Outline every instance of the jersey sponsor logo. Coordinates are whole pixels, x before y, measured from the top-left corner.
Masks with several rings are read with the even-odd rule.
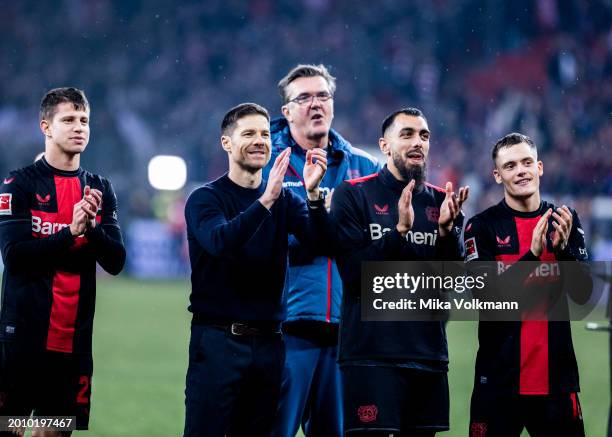
[[[406,240],[414,244],[435,246],[436,241],[437,237],[437,230],[434,230],[434,232],[425,232],[415,231],[409,230],[405,237]],[[369,224],[370,235],[372,240],[376,240],[382,238],[387,232],[391,231],[391,228],[383,228],[380,224],[374,223]]]
[[[560,276],[560,265],[556,262],[544,262],[539,264],[537,268],[535,268],[533,272],[532,271],[526,279],[541,278],[552,278]],[[506,263],[502,261],[497,261],[497,270],[498,274],[501,274],[507,270],[513,263]]]
[[[389,209],[389,205],[387,204],[380,206],[376,204],[374,204],[374,208],[376,212],[376,214],[381,215],[388,215]]]
[[[588,255],[587,249],[582,247],[580,247],[579,250],[580,255],[584,256],[585,257],[589,256]]]
[[[304,185],[302,181],[285,181],[281,184],[286,188],[303,187]]]
[[[0,194],[0,215],[11,215],[12,213],[12,193],[4,193]]]
[[[32,232],[35,233],[48,236],[60,232],[64,228],[70,226],[69,224],[49,222],[44,220],[40,217],[32,216]]]
[[[4,178],[3,183],[8,185],[9,184],[13,182],[15,178],[13,177],[9,177],[11,178]]]
[[[362,405],[364,406],[359,406],[357,410],[357,414],[359,419],[362,423],[370,423],[376,421],[378,413],[378,409],[376,405]]]
[[[509,235],[503,239],[496,235],[496,239],[498,247],[509,247],[510,245],[510,237]]]
[[[425,210],[426,215],[427,219],[431,222],[438,223],[440,213],[440,209],[436,207],[426,207]]]
[[[38,194],[36,194],[36,198],[39,203],[44,205],[48,204],[51,198],[51,196],[52,195],[48,194],[45,196],[44,197]]]
[[[474,237],[467,239],[465,242],[465,249],[466,261],[470,261],[479,257],[478,253],[475,237]]]

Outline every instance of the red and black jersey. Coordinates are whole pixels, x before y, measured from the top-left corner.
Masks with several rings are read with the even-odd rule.
[[[92,332],[95,302],[96,261],[110,274],[117,274],[122,270],[125,260],[125,251],[117,216],[117,201],[110,182],[106,179],[83,170],[63,171],[53,168],[42,158],[32,165],[10,173],[0,185],[0,248],[5,266],[0,305],[0,341],[15,341],[26,350],[34,352],[49,351],[91,354]],[[70,232],[69,226],[72,221],[74,205],[82,199],[85,185],[103,192],[102,202],[96,220],[98,225],[76,239]]]
[[[479,323],[479,348],[476,361],[475,390],[492,390],[527,395],[543,395],[559,393],[575,392],[579,390],[578,371],[572,341],[569,321],[548,321],[543,313],[543,319],[502,322],[483,321]],[[497,271],[504,271],[512,264],[518,261],[586,261],[588,257],[582,228],[577,213],[572,210],[573,222],[568,245],[562,254],[555,254],[552,249],[552,236],[554,229],[550,218],[545,248],[539,259],[530,250],[533,230],[541,216],[550,208],[557,209],[553,204],[543,201],[536,212],[521,212],[511,209],[504,200],[500,203],[471,218],[467,223],[464,235],[466,261],[497,261]]]
[[[345,363],[366,360],[392,361],[396,363],[426,363],[425,368],[445,368],[448,358],[447,344],[444,323],[435,321],[431,322],[365,322],[361,320],[360,295],[361,263],[367,261],[462,260],[461,232],[463,221],[463,214],[456,219],[451,233],[443,238],[438,233],[438,222],[441,205],[445,197],[445,190],[426,183],[413,190],[412,202],[414,213],[413,227],[404,238],[396,229],[398,218],[397,204],[406,183],[396,179],[386,166],[379,173],[343,182],[337,187],[333,197],[331,210],[337,225],[337,237],[339,249],[337,260],[343,284],[343,297],[339,359]]]

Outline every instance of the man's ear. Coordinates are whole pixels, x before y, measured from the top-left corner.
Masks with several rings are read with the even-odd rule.
[[[291,113],[287,105],[283,105],[281,108],[281,112],[282,114],[289,123],[291,123],[293,120]]]
[[[537,161],[538,171],[538,175],[541,177],[543,174],[543,162],[541,161]]]
[[[386,156],[390,156],[391,153],[389,144],[384,137],[380,137],[378,143],[379,143],[379,147],[382,153]]]
[[[497,184],[501,184],[502,182],[502,181],[501,177],[497,168],[494,168],[492,173]]]
[[[41,119],[39,124],[41,131],[45,136],[50,138],[51,137],[50,126],[49,122],[47,120],[43,119]]]
[[[227,135],[222,135],[221,138],[221,143],[223,150],[224,150],[229,153],[231,153],[231,148],[232,146],[231,141],[231,137]]]

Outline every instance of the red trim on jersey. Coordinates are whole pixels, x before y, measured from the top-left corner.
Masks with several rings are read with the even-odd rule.
[[[47,349],[49,350],[70,353],[73,349],[73,340],[79,299],[80,281],[80,275],[76,273],[61,272],[59,271],[54,274],[52,288],[53,296],[47,340]]]
[[[328,280],[327,285],[327,304],[326,321],[329,322],[331,321],[331,306],[332,284],[332,262],[331,258],[328,258],[328,263],[327,276]]]
[[[440,187],[432,184],[428,182],[424,182],[424,186],[425,185],[436,190],[440,192],[446,193],[446,192],[445,188]]]
[[[73,341],[77,316],[81,278],[79,274],[57,271],[53,278],[52,290],[53,296],[47,341],[47,349],[62,352],[73,352]],[[56,221],[60,223],[72,223],[74,204],[80,201],[82,197],[82,189],[78,177],[65,177],[56,175],[54,178],[56,190],[57,208]],[[78,238],[73,247],[77,247],[85,243],[85,238]]]
[[[574,420],[578,419],[579,415],[578,412],[579,414],[577,399],[576,394],[577,393],[573,392],[571,394],[570,392],[570,397],[572,404],[572,410],[573,414],[572,416]]]
[[[352,185],[356,185],[358,183],[365,182],[376,177],[378,177],[379,173],[378,172],[373,174],[364,176],[357,178],[345,180],[349,183]]]
[[[519,393],[523,395],[549,395],[549,368],[548,325],[545,302],[540,307],[531,310],[544,313],[529,317],[536,320],[524,320],[521,324],[520,353],[520,372]],[[519,257],[526,253],[530,250],[533,230],[541,217],[529,218],[514,217],[519,241]],[[544,247],[544,252],[540,257],[541,261],[555,259]]]

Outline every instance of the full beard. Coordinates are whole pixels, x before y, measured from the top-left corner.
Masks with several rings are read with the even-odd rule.
[[[425,160],[422,165],[411,165],[407,164],[405,160],[398,154],[394,153],[392,157],[395,166],[404,180],[408,182],[413,179],[415,180],[415,187],[418,187],[422,185],[426,179],[427,173],[427,165]]]

